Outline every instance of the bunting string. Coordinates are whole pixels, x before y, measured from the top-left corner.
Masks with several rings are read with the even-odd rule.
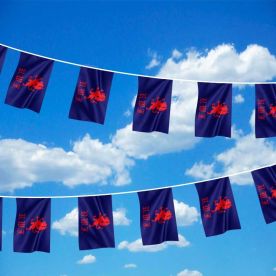
[[[227,177],[232,177],[237,176],[243,174],[250,173],[253,171],[257,170],[262,169],[276,165],[276,163],[272,163],[274,164],[270,164],[252,169],[248,170],[245,170],[238,172],[218,177],[212,178],[196,181],[182,183],[173,185],[165,186],[158,187],[145,189],[116,192],[97,194],[91,194],[71,195],[49,196],[28,196],[6,195],[0,195],[0,198],[35,198],[50,198],[54,199],[73,198],[87,197],[100,196],[108,196],[131,194],[142,192],[146,192],[160,190],[164,189],[175,188],[192,185],[199,184],[215,180],[223,179]]]
[[[245,85],[266,84],[276,84],[276,81],[263,82],[243,81],[221,81],[223,80],[217,81],[207,80],[191,79],[174,78],[168,77],[170,78],[159,76],[154,76],[139,74],[121,71],[107,69],[93,66],[80,64],[68,61],[50,57],[23,50],[15,47],[0,43],[0,46],[2,46],[15,51],[32,55],[38,57],[48,59],[57,62],[70,65],[92,69],[99,70],[107,72],[112,72],[112,73],[124,75],[138,77],[144,77],[156,79],[169,80],[185,82],[190,83],[188,82],[195,83],[199,82],[206,83],[221,83],[228,84]]]

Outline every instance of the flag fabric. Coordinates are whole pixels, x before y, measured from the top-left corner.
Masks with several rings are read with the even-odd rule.
[[[276,84],[256,84],[255,87],[255,134],[256,138],[276,137]]]
[[[18,108],[26,108],[34,111],[39,113],[41,108],[45,93],[49,80],[51,73],[53,67],[54,61],[40,57],[24,53],[21,53],[18,65],[9,86],[9,88],[6,96],[5,103]]]
[[[17,208],[15,224],[14,231],[14,252],[19,252],[30,253],[35,251],[50,252],[50,238],[51,216],[51,199],[29,198],[16,198]]]
[[[4,199],[0,198],[0,252],[2,249],[2,224],[3,208],[3,200]]]
[[[114,229],[112,209],[112,197],[109,195],[106,196],[82,197],[78,198],[79,220],[79,249],[84,250],[110,247],[115,248]]]
[[[275,221],[276,221],[276,165],[273,166],[264,168],[256,170],[251,172],[255,185],[259,199],[260,204],[262,209],[263,215],[267,224],[271,223]]]
[[[95,122],[100,124],[104,124],[111,86],[114,73],[112,72],[105,71],[87,68],[81,67],[80,70],[78,80],[76,87],[69,114],[69,118],[78,120]]]
[[[138,193],[139,200],[140,204],[140,223],[141,233],[143,245],[161,244],[165,241],[178,241],[178,233],[177,229],[175,213],[173,200],[172,189],[168,188],[169,189],[162,189],[153,191],[139,192]]]
[[[1,45],[0,46],[0,73],[1,73],[5,59],[6,54],[7,50],[7,48]]]
[[[198,82],[198,98],[195,121],[195,136],[200,137],[209,137],[220,136],[231,137],[231,124],[232,102],[232,84],[210,83],[204,83]]]
[[[229,177],[203,182],[196,184],[196,188],[198,193],[200,203],[201,213],[202,222],[204,227],[205,233],[207,237],[221,234],[229,230],[239,229],[241,228],[230,183]]]
[[[153,78],[143,77],[139,77],[138,80],[139,84],[138,89],[134,111],[133,122],[133,130],[141,132],[151,132],[156,131],[165,133],[169,133],[170,108],[171,104],[172,86],[172,80],[166,80]]]

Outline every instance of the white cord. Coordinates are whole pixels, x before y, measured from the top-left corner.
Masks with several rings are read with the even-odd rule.
[[[193,82],[216,83],[224,83],[242,85],[266,84],[276,84],[276,81],[272,82],[252,82],[232,81],[208,81],[196,80],[188,79],[172,78],[168,78],[156,76],[152,76],[139,74],[132,73],[120,71],[116,71],[103,68],[96,67],[79,64],[67,61],[49,57],[41,55],[26,51],[0,43],[1,46],[20,52],[26,53],[35,56],[39,57],[44,58],[58,62],[75,66],[88,68],[92,69],[103,70],[101,71],[112,72],[118,74],[131,76],[140,77],[144,77],[167,80],[167,79],[175,81],[189,82]]]
[[[57,199],[68,198],[89,197],[94,196],[119,195],[131,194],[140,192],[144,192],[157,190],[169,188],[176,188],[189,185],[203,183],[209,181],[221,179],[227,177],[233,177],[241,174],[250,173],[253,171],[269,167],[276,165],[276,163],[268,165],[259,167],[252,170],[246,170],[239,172],[214,178],[207,179],[198,181],[189,182],[173,185],[154,188],[137,190],[133,190],[121,192],[117,192],[101,194],[91,194],[81,195],[61,196],[14,196],[0,195],[0,198],[50,198]]]

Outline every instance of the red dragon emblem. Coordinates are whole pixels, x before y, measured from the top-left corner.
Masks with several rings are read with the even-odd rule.
[[[223,199],[222,200],[221,196],[219,200],[215,200],[215,209],[211,211],[214,213],[217,212],[221,213],[225,212],[232,207],[232,203],[231,200],[226,197]]]
[[[271,188],[271,199],[276,199],[276,188]]]
[[[153,99],[151,102],[151,104],[149,108],[147,109],[152,111],[152,113],[157,113],[162,112],[166,110],[167,110],[168,106],[167,108],[167,104],[165,100],[165,99],[160,100],[159,97],[155,100]]]
[[[228,106],[224,103],[221,104],[218,100],[218,103],[216,104],[212,104],[212,108],[210,112],[206,113],[215,117],[218,117],[223,115],[227,115],[229,113]]]
[[[270,109],[268,113],[267,112],[268,117],[269,115],[275,118],[276,118],[276,105],[274,105],[270,104]]]
[[[153,220],[151,221],[156,222],[157,222],[161,224],[165,224],[164,223],[172,218],[172,214],[170,210],[167,208],[165,208],[161,207],[160,209],[155,211],[155,216]]]
[[[97,88],[94,92],[94,89],[91,89],[89,95],[85,98],[88,100],[93,103],[104,102],[106,99],[106,95],[103,90],[100,90],[98,86]]]
[[[33,233],[38,233],[47,229],[47,222],[43,219],[45,218],[39,218],[37,215],[36,219],[32,219],[29,228],[25,229],[28,231],[31,231]]]
[[[110,224],[110,220],[109,217],[104,214],[102,216],[101,212],[98,217],[94,216],[93,217],[93,224],[92,222],[91,227],[95,227],[97,229],[101,229],[109,225]]]
[[[30,76],[27,82],[24,84],[23,85],[28,88],[29,91],[34,92],[39,91],[44,89],[44,81],[43,83],[42,78],[36,77],[34,77]]]

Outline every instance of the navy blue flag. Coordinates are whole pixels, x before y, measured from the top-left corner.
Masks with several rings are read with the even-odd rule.
[[[50,237],[51,215],[51,199],[16,198],[17,206],[17,210],[14,231],[14,252],[19,252],[30,253],[36,251],[50,252]]]
[[[276,135],[276,84],[255,84],[255,110],[256,108],[255,115],[255,132],[256,138],[275,137]]]
[[[200,201],[201,215],[202,220],[206,236],[212,236],[221,234],[229,230],[239,229],[241,228],[230,183],[229,177],[203,182],[196,184],[196,187]]]
[[[5,58],[7,50],[7,48],[3,46],[0,45],[0,73],[1,73]]]
[[[112,208],[112,198],[109,194],[108,196],[104,196],[84,197],[78,198],[79,222],[79,249],[84,250],[110,247],[115,248],[114,230]]]
[[[39,113],[41,108],[45,93],[53,66],[54,61],[40,57],[39,57],[24,53],[21,53],[18,65],[12,79],[6,96],[5,103],[18,108],[26,108],[34,111]]]
[[[200,137],[209,137],[220,136],[231,137],[231,123],[232,101],[232,84],[206,83],[202,83],[198,82],[198,98],[195,121],[195,136]]]
[[[271,223],[275,221],[276,221],[276,165],[273,166],[252,171],[252,175],[255,185],[264,217],[267,224]]]
[[[171,188],[163,189],[152,191],[143,192],[139,192],[138,194],[140,205],[140,224],[142,240],[144,245],[160,244],[165,241],[178,241],[178,234],[172,192]]]
[[[170,108],[171,104],[172,86],[172,80],[167,80],[144,77],[139,77],[139,84],[134,111],[133,122],[133,130],[141,132],[151,132],[156,131],[165,133],[169,133]]]
[[[80,67],[80,70],[78,80],[76,87],[69,114],[69,118],[78,120],[89,121],[95,122],[100,124],[104,124],[111,86],[114,73],[110,72],[87,68]]]
[[[3,200],[4,199],[0,198],[0,252],[2,249],[2,220],[3,212],[2,214],[3,208]]]

